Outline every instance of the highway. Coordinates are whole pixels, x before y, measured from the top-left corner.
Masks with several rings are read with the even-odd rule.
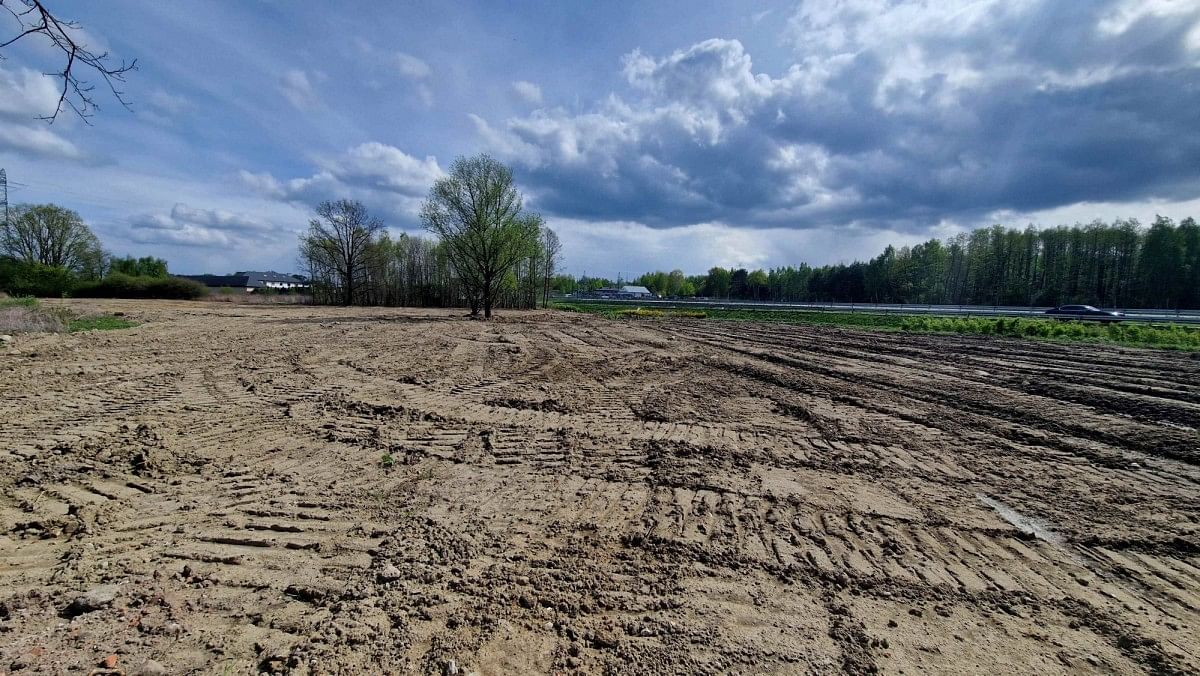
[[[560,296],[555,299],[562,302],[603,303],[646,307],[711,309],[731,309],[773,311],[813,311],[856,312],[883,314],[912,314],[955,317],[1010,317],[1049,318],[1044,314],[1048,307],[959,305],[846,303],[790,302],[761,302],[713,299],[632,299],[594,298],[579,296]],[[1126,313],[1123,321],[1154,323],[1200,324],[1200,310],[1136,309],[1104,308],[1117,309]]]

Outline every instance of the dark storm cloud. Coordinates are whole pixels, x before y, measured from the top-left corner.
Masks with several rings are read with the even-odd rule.
[[[1022,212],[1088,201],[1196,198],[1200,193],[1200,142],[1194,132],[1200,118],[1200,9],[1177,3],[978,2],[929,6],[865,0],[860,2],[806,3],[793,19],[790,35],[796,46],[795,64],[777,77],[755,72],[749,56],[737,40],[709,40],[662,57],[633,52],[624,59],[629,90],[580,115],[555,108],[495,125],[476,117],[476,125],[495,152],[517,163],[540,208],[560,217],[637,221],[660,228],[709,220],[747,226],[815,227],[850,223],[913,230],[945,218],[971,220],[1001,209]]]

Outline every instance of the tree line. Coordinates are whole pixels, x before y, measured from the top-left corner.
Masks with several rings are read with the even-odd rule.
[[[690,296],[757,301],[909,303],[1042,306],[1077,304],[1132,308],[1200,309],[1200,226],[1190,217],[1176,224],[1171,218],[1159,217],[1147,229],[1134,219],[1041,229],[1013,229],[997,225],[957,235],[944,242],[936,238],[911,247],[889,247],[869,261],[813,267],[806,264],[762,270],[711,268],[706,275],[685,275],[681,270],[650,272],[625,283],[641,284],[660,296]],[[556,290],[566,293],[595,290],[623,283],[602,278],[557,276],[553,282]]]
[[[109,289],[118,289],[127,295],[138,293],[174,294],[185,293],[189,297],[197,296],[197,290],[183,281],[169,278],[167,261],[151,256],[137,258],[130,256],[118,257],[104,250],[99,240],[77,212],[54,204],[23,204],[14,206],[6,221],[0,222],[0,290],[13,295],[51,297],[97,293]]]
[[[421,210],[421,222],[436,239],[404,234],[392,238],[379,218],[372,216],[361,202],[347,200],[326,201],[319,204],[299,247],[300,264],[310,278],[314,302],[326,304],[409,306],[469,306],[473,315],[491,316],[496,307],[530,308],[546,301],[562,250],[555,232],[544,225],[540,215],[525,210],[510,169],[487,155],[456,159],[447,175],[435,182]]]

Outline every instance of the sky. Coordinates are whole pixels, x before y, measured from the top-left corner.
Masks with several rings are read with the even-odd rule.
[[[810,2],[401,2],[74,0],[46,0],[50,10],[81,25],[78,37],[92,49],[139,64],[122,88],[132,107],[127,111],[98,82],[93,95],[101,109],[85,123],[66,111],[52,125],[38,118],[54,110],[61,59],[35,34],[0,52],[0,162],[8,173],[12,203],[55,202],[79,212],[114,255],[159,255],[178,273],[296,269],[296,242],[321,199],[359,199],[395,233],[421,234],[418,212],[428,189],[457,156],[486,152],[512,166],[528,207],[541,213],[563,242],[566,271],[612,277],[659,269],[699,273],[714,265],[748,267],[835,263],[870,258],[888,244],[906,245],[990,224],[1047,226],[1123,218],[1200,216],[1200,4],[1192,0],[821,0]],[[17,27],[0,13],[0,43]]]

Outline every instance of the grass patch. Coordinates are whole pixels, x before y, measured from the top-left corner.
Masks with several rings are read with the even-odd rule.
[[[23,307],[36,307],[38,304],[38,299],[32,296],[20,297],[9,297],[4,295],[0,297],[0,308]]]
[[[73,333],[81,331],[98,330],[115,330],[131,328],[137,325],[136,323],[117,316],[105,315],[92,315],[72,318],[68,322],[68,331]]]
[[[702,319],[711,315],[709,311],[668,308],[660,309],[636,307],[632,308],[596,303],[552,303],[551,307],[557,310],[571,312],[597,314],[612,318],[663,318],[661,317]]]
[[[75,332],[93,330],[110,330],[130,328],[137,324],[118,315],[81,315],[65,307],[55,305],[45,306],[35,298],[29,297],[0,299],[0,334],[33,333],[48,333]]]
[[[640,318],[683,317],[733,321],[748,321],[800,325],[821,325],[853,327],[881,331],[901,331],[917,333],[949,333],[1040,340],[1111,343],[1130,346],[1186,350],[1200,350],[1200,327],[1178,324],[1108,323],[1019,318],[983,318],[933,317],[921,315],[785,310],[759,310],[728,308],[707,308],[703,310],[629,308],[614,304],[595,303],[554,304],[557,309],[595,314],[611,318]]]

